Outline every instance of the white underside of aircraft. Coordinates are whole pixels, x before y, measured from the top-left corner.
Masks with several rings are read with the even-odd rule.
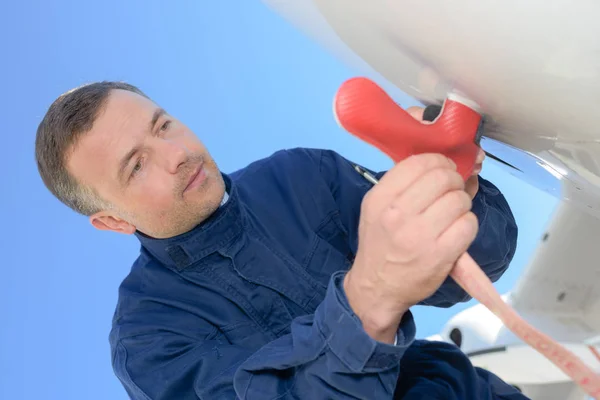
[[[460,93],[478,104],[486,120],[482,148],[503,161],[510,173],[559,198],[561,202],[531,262],[505,299],[527,321],[571,350],[593,369],[600,373],[600,264],[597,258],[600,250],[600,58],[600,2],[590,0],[504,1],[360,0],[264,0],[269,6],[350,66],[378,83],[392,95],[402,92],[425,104],[441,104],[451,92]],[[564,373],[514,335],[485,307],[477,305],[456,315],[434,339],[457,343],[475,365],[488,369],[519,388],[531,399],[583,400],[585,395]]]

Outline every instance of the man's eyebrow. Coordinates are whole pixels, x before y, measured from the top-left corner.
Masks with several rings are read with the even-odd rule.
[[[149,126],[148,130],[151,132],[152,132],[157,122],[160,117],[166,114],[166,112],[163,108],[159,108],[154,111],[154,112],[151,120]]]

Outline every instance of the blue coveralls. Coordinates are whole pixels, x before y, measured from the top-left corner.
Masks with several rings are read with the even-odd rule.
[[[367,335],[350,308],[341,284],[357,249],[357,231],[361,200],[372,185],[354,170],[350,162],[331,150],[301,149],[283,150],[231,174],[224,174],[229,200],[201,225],[179,237],[157,240],[138,233],[141,244],[140,254],[121,286],[110,338],[114,371],[132,399],[172,400],[205,399],[392,399],[394,393],[404,399],[524,399],[514,388],[488,372],[473,367],[459,349],[453,345],[415,340],[415,326],[411,312],[406,313],[400,326],[397,346],[376,342]],[[504,273],[516,250],[517,228],[507,202],[495,186],[480,177],[480,189],[472,205],[480,223],[480,233],[468,251],[494,282]],[[469,299],[468,295],[450,279],[424,303],[444,308]]]

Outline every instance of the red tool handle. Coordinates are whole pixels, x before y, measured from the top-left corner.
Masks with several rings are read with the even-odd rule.
[[[418,121],[396,104],[386,92],[371,80],[359,77],[350,79],[342,84],[335,97],[334,112],[338,122],[345,130],[381,150],[389,156],[397,163],[414,154],[427,153],[441,153],[453,160],[457,165],[458,171],[466,181],[471,176],[479,148],[476,143],[478,130],[481,120],[479,113],[457,101],[447,99],[439,117],[432,123]]]

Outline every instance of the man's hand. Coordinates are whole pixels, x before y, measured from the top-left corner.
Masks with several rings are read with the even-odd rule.
[[[479,149],[474,168],[472,175],[467,180],[465,184],[465,190],[470,196],[473,200],[479,189],[479,181],[478,176],[482,169],[482,165],[485,158],[485,152],[481,149]]]
[[[480,149],[476,159],[474,169],[472,175],[466,182],[465,186],[465,190],[470,196],[472,200],[475,197],[478,191],[479,187],[479,181],[478,176],[482,169],[482,165],[485,159],[485,152],[481,149]],[[421,122],[426,124],[431,122],[427,121],[423,119],[424,109],[425,108],[414,106],[413,107],[409,107],[406,111],[414,118]]]
[[[440,154],[424,154],[410,157],[397,164],[384,175],[378,184],[367,193],[362,202],[359,226],[359,245],[354,264],[345,277],[344,288],[351,307],[360,319],[367,333],[376,340],[392,343],[403,314],[412,306],[432,295],[441,285],[449,274],[459,256],[466,251],[476,235],[478,227],[477,219],[471,211],[471,197],[465,190],[465,183],[451,160]]]

